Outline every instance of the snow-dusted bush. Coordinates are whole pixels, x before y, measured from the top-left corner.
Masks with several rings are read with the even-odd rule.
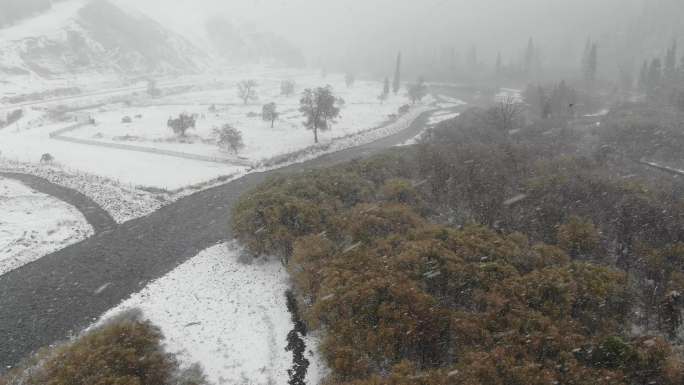
[[[183,113],[176,119],[170,118],[167,123],[168,127],[170,127],[177,136],[185,137],[188,129],[196,127],[196,116]]]
[[[238,153],[244,147],[244,143],[242,137],[242,133],[228,124],[226,124],[220,129],[216,129],[214,130],[217,137],[217,143],[222,150],[227,151],[234,153]]]

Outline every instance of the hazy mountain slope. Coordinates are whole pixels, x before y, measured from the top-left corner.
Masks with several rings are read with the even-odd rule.
[[[272,33],[263,32],[252,26],[237,27],[227,20],[221,17],[213,17],[206,22],[206,33],[213,50],[218,54],[233,63],[249,63],[264,62],[290,66],[302,66],[306,62],[300,50],[285,39]]]
[[[198,69],[205,60],[205,54],[182,37],[170,31],[151,19],[136,13],[122,10],[107,0],[73,0],[54,5],[49,11],[6,28],[0,30],[0,74],[31,73],[45,77],[69,73],[82,73],[86,72],[138,74],[156,72],[185,72]]]
[[[0,0],[0,27],[2,27],[15,23],[44,11],[49,10],[53,4],[64,0]]]

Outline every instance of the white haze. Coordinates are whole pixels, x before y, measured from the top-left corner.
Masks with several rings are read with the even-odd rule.
[[[483,60],[491,63],[499,50],[509,61],[524,47],[529,37],[533,37],[543,49],[545,61],[557,61],[562,56],[577,56],[587,38],[609,40],[616,34],[623,33],[630,20],[642,11],[642,0],[387,0],[205,0],[183,1],[153,0],[120,0],[132,4],[174,25],[183,27],[186,33],[196,36],[201,34],[202,20],[220,13],[237,24],[246,24],[284,36],[303,50],[310,60],[360,61],[377,59],[380,55],[401,49],[418,55],[450,45],[460,52],[466,52],[472,44],[477,46]]]

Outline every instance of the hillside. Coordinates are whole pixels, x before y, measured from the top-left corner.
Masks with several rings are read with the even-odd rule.
[[[34,75],[48,78],[65,74],[86,73],[125,73],[130,74],[188,72],[200,67],[205,55],[189,42],[146,16],[123,10],[107,0],[73,0],[56,4],[50,10],[0,30],[0,73]]]
[[[255,27],[237,27],[227,20],[221,17],[215,17],[208,20],[205,25],[206,29],[206,34],[212,50],[229,61],[236,63],[254,63],[263,62],[295,67],[299,67],[305,64],[305,60],[301,51],[285,39],[279,36],[261,31]]]
[[[0,9],[2,9],[2,13],[0,13],[0,27],[7,26],[42,12],[49,10],[52,6],[53,3],[60,2],[64,0],[0,0]]]

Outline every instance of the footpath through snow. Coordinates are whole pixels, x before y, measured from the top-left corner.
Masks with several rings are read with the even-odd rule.
[[[144,289],[104,315],[102,320],[124,311],[135,308],[142,310],[144,316],[160,328],[165,335],[167,350],[176,353],[185,364],[200,363],[213,384],[262,384],[287,385],[288,371],[292,365],[292,352],[286,351],[287,336],[294,326],[287,308],[286,291],[290,288],[288,274],[279,262],[242,256],[242,249],[233,242],[209,248],[182,265],[166,276],[150,284]],[[306,357],[310,362],[307,378],[307,384],[318,384],[324,370],[323,364],[316,352],[315,340],[309,337],[307,343]]]

